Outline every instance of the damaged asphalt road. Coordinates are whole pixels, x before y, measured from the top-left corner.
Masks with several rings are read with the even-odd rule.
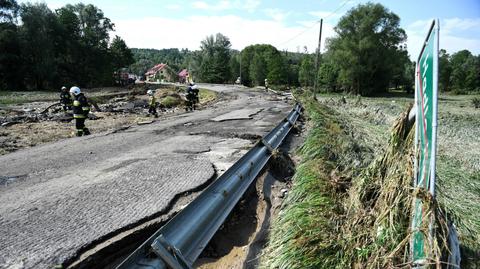
[[[190,190],[201,188],[227,169],[253,145],[254,139],[267,133],[288,113],[292,106],[268,93],[226,85],[200,85],[236,98],[227,98],[203,110],[172,116],[152,123],[108,133],[101,133],[79,138],[71,138],[31,148],[0,156],[0,268],[50,268],[78,255],[94,242],[107,239],[117,231],[149,219],[152,215],[164,211],[175,197]]]

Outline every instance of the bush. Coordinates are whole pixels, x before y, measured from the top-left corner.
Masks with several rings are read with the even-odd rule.
[[[181,97],[177,94],[178,95],[173,95],[167,96],[160,101],[160,104],[167,108],[169,108],[177,106],[181,104],[182,102],[182,101]]]

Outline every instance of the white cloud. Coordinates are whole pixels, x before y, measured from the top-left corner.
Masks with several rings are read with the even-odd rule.
[[[312,27],[306,31],[304,27],[298,26],[285,26],[283,22],[272,20],[258,19],[254,20],[241,18],[242,17],[231,15],[223,16],[196,16],[185,19],[172,19],[157,17],[141,18],[143,19],[119,20],[116,21],[116,34],[122,37],[130,48],[187,48],[191,50],[199,50],[200,42],[207,36],[212,34],[221,33],[229,37],[232,44],[232,48],[240,50],[249,45],[256,44],[271,44],[280,50],[288,49],[290,51],[297,51],[297,47],[301,52],[306,45],[310,52],[314,52],[318,41],[318,27]],[[325,47],[325,38],[333,35],[333,25],[325,23],[323,24],[322,51]],[[294,39],[286,43],[291,38],[304,31],[305,32]]]
[[[222,0],[214,4],[210,4],[206,2],[202,1],[196,1],[192,3],[192,7],[196,9],[212,11],[221,11],[235,9],[241,10],[245,10],[249,12],[254,12],[256,9],[260,4],[260,0],[249,0],[243,1],[237,0],[233,1],[227,0]]]
[[[452,18],[450,19],[446,19],[441,22],[441,30],[445,31],[447,33],[453,33],[456,31],[464,31],[474,29],[478,30],[480,27],[480,18],[472,19],[468,19]]]
[[[289,16],[291,12],[285,12],[279,9],[275,9],[277,8],[273,9],[265,9],[264,11],[266,15],[276,21],[284,21],[285,18]]]
[[[460,50],[466,49],[470,50],[473,54],[480,54],[480,19],[470,19],[449,18],[440,21],[440,49],[446,49],[450,54]],[[427,20],[419,20],[412,23],[405,28],[408,37],[407,44],[409,53],[412,59],[416,59],[422,47],[433,19]],[[477,34],[472,34],[475,30]]]

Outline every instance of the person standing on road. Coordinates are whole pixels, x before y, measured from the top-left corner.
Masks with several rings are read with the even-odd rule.
[[[75,134],[78,136],[86,135],[90,135],[89,129],[85,127],[85,121],[88,116],[90,109],[90,105],[87,100],[87,99],[81,91],[79,87],[74,86],[70,88],[70,92],[74,99],[73,104],[73,110],[76,128],[77,133]]]
[[[193,111],[195,108],[195,103],[196,99],[194,85],[193,83],[190,83],[186,90],[186,111],[190,111],[189,110]]]
[[[60,98],[60,102],[62,105],[63,109],[65,112],[72,109],[72,98],[70,94],[65,86],[64,85],[61,89]]]
[[[193,83],[192,88],[194,96],[194,103],[193,108],[196,109],[195,105],[199,103],[199,90],[197,85]]]
[[[153,94],[155,94],[153,90],[148,90],[147,93],[150,97],[149,104],[149,111],[148,109],[149,114],[154,116],[156,119],[158,116],[156,109],[156,104],[157,106],[155,95]]]
[[[264,82],[265,82],[265,89],[268,90],[268,85],[269,87],[268,81],[266,78]]]

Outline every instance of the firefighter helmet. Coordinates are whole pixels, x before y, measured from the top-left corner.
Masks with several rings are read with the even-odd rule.
[[[70,88],[70,93],[72,93],[74,95],[79,95],[81,92],[80,88],[76,86],[74,86]]]

